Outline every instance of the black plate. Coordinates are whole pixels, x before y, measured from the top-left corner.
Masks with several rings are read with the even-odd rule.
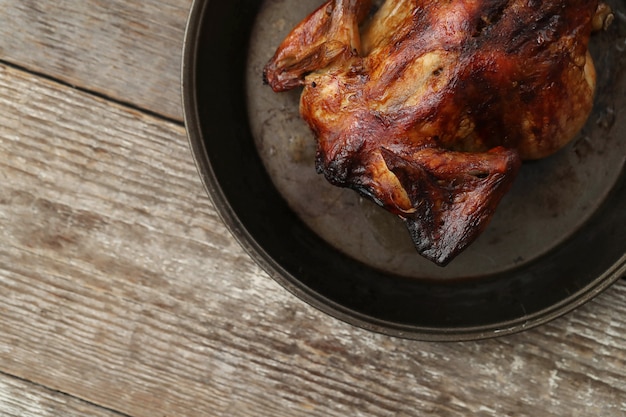
[[[569,151],[576,157],[585,152],[595,152],[595,162],[603,151],[611,167],[596,185],[608,191],[597,194],[597,201],[586,202],[588,214],[568,230],[557,231],[563,237],[538,253],[500,268],[488,268],[481,274],[479,260],[468,255],[463,262],[475,269],[464,277],[462,271],[440,279],[436,273],[396,273],[358,259],[320,236],[279,190],[276,179],[270,175],[252,132],[248,88],[251,34],[263,5],[263,1],[235,0],[227,2],[196,0],[193,4],[186,35],[182,70],[185,119],[192,151],[206,189],[222,218],[243,247],[280,284],[308,303],[333,316],[357,326],[391,335],[426,340],[469,340],[508,334],[537,326],[568,312],[597,295],[626,272],[626,174],[624,170],[626,121],[621,114],[626,76],[623,53],[617,49],[626,37],[626,23],[618,19],[609,32],[602,35],[604,51],[597,58],[597,65],[606,67],[598,99],[602,105],[590,119],[589,135],[600,132],[605,145],[595,151],[584,148],[587,138],[579,138]],[[524,217],[510,216],[519,229],[524,227]],[[533,179],[533,170],[544,169],[530,166],[528,176]],[[596,172],[601,167],[587,166],[586,171]],[[500,221],[505,225],[508,215],[504,212]],[[490,244],[498,246],[498,239],[491,237]],[[531,204],[524,212],[533,212]]]

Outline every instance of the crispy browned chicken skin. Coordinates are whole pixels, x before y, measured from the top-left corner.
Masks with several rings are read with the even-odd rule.
[[[301,113],[318,140],[317,168],[334,185],[352,188],[404,219],[419,253],[436,263],[444,266],[483,231],[517,173],[522,160],[547,157],[565,145],[581,129],[591,111],[595,85],[595,71],[587,45],[599,8],[598,1],[566,0],[450,0],[432,1],[388,0],[370,17],[370,0],[329,0],[291,31],[264,69],[264,78],[276,92],[304,86],[300,106]]]

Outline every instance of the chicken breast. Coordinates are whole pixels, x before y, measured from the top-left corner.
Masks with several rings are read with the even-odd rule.
[[[264,68],[264,80],[277,92],[303,86],[299,111],[315,135],[318,145],[316,168],[333,185],[352,188],[403,219],[420,254],[440,265],[446,265],[484,230],[520,168],[522,160],[545,158],[566,145],[583,126],[592,109],[596,75],[587,44],[593,27],[608,20],[605,6],[595,1],[569,0],[446,0],[434,1],[388,0],[372,15],[369,0],[329,0],[293,29]]]

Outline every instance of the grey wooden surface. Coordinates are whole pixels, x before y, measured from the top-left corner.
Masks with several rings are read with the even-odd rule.
[[[242,251],[221,222],[200,183],[187,144],[180,105],[179,70],[184,27],[191,0],[99,1],[54,1],[0,0],[0,416],[159,416],[618,416],[626,414],[626,282],[621,281],[580,309],[545,326],[506,338],[453,344],[425,343],[391,338],[351,327],[310,308],[277,285]]]

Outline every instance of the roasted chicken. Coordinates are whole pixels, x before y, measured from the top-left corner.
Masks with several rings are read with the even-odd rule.
[[[440,265],[445,265],[473,241],[485,228],[504,194],[509,190],[523,160],[543,158],[562,148],[582,128],[592,108],[595,85],[595,67],[587,49],[591,31],[609,20],[606,6],[590,0],[388,0],[375,12],[367,0],[328,0],[291,31],[264,69],[264,80],[277,92],[303,86],[299,111],[317,138],[316,168],[331,184],[354,189],[404,220],[419,253]]]

